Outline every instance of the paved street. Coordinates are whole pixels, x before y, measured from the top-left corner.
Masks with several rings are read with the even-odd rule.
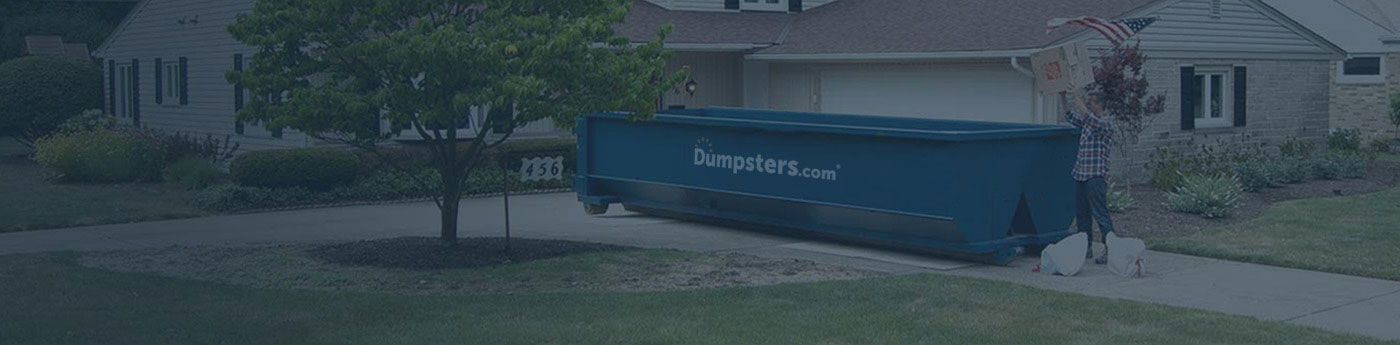
[[[1008,266],[979,265],[887,251],[652,217],[625,212],[616,207],[604,216],[586,217],[571,193],[515,196],[511,198],[513,236],[587,241],[710,252],[736,252],[768,257],[798,258],[898,274],[933,273],[983,278],[1088,295],[1156,303],[1243,315],[1389,339],[1400,338],[1400,282],[1355,277],[1154,252],[1148,257],[1150,277],[1128,280],[1112,275],[1102,266],[1092,265],[1077,277],[1053,277],[1030,272],[1036,259],[1021,259]],[[326,242],[408,236],[437,236],[437,212],[431,202],[316,209],[0,234],[0,254],[74,250],[99,250],[149,248],[176,245],[208,245],[283,242]],[[503,235],[502,203],[500,197],[464,200],[462,237]]]

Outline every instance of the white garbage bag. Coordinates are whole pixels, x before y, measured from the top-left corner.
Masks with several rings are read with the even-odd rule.
[[[1041,253],[1041,259],[1040,272],[1050,275],[1058,274],[1066,276],[1072,276],[1078,273],[1083,267],[1085,263],[1085,254],[1088,249],[1087,234],[1080,232],[1048,246]]]
[[[1107,257],[1107,263],[1111,271],[1120,276],[1125,278],[1140,277],[1145,274],[1146,258],[1145,259],[1146,249],[1145,243],[1141,239],[1129,238],[1120,238],[1115,234],[1110,232],[1106,237]]]

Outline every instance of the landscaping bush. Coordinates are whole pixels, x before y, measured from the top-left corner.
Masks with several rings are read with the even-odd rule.
[[[15,137],[29,146],[40,138],[54,134],[65,121],[88,109],[101,108],[103,100],[102,71],[96,64],[81,58],[43,56],[18,58],[0,64],[0,135]]]
[[[1362,138],[1360,130],[1355,129],[1335,129],[1328,135],[1327,142],[1329,151],[1359,151],[1362,146]]]
[[[1365,176],[1370,160],[1365,154],[1358,152],[1335,152],[1328,155],[1326,163],[1335,169],[1337,177],[1351,179],[1359,179]]]
[[[210,161],[216,165],[222,164],[232,158],[240,147],[240,143],[232,141],[231,136],[226,135],[221,139],[215,137],[211,134],[206,134],[203,138],[178,132],[172,135],[154,134],[158,139],[166,161],[171,163],[190,158],[198,158]]]
[[[205,158],[195,157],[188,157],[170,164],[165,167],[162,175],[166,182],[175,183],[191,189],[197,189],[206,187],[214,184],[220,181],[223,177],[223,173],[215,162]]]
[[[1234,172],[1240,181],[1244,191],[1251,192],[1256,192],[1268,188],[1277,187],[1283,180],[1284,168],[1282,163],[1271,157],[1262,157],[1258,159],[1248,160],[1236,163],[1234,167]]]
[[[1290,138],[1280,145],[1280,152],[1285,159],[1310,158],[1315,152],[1315,146],[1311,143],[1296,139],[1297,138]]]
[[[1152,161],[1148,164],[1151,171],[1149,183],[1163,190],[1172,190],[1181,184],[1181,176],[1224,173],[1231,171],[1229,155],[1206,148],[1195,154],[1186,154],[1176,151],[1160,149],[1152,155]]]
[[[230,177],[242,186],[273,188],[284,188],[299,187],[315,191],[326,191],[336,186],[345,185],[355,180],[359,167],[359,161],[353,153],[342,149],[330,148],[312,148],[310,149],[292,149],[257,151],[246,153],[234,159],[230,166]]]
[[[1286,158],[1280,162],[1281,168],[1279,178],[1279,182],[1287,184],[1296,184],[1304,182],[1313,175],[1315,162],[1309,159],[1299,158]]]
[[[413,174],[395,171],[383,171],[362,178],[349,185],[337,188],[332,191],[333,197],[340,200],[376,201],[421,198],[429,197],[433,195],[440,177],[436,170],[429,169],[420,169]]]
[[[1393,149],[1392,146],[1392,139],[1381,138],[1377,137],[1370,140],[1368,147],[1371,151],[1375,152],[1384,153],[1391,153]]]
[[[125,135],[119,132],[108,130],[98,130],[85,132],[63,133],[42,139],[37,143],[35,159],[40,163],[57,174],[60,179],[71,181],[90,182],[122,182],[159,180],[162,166],[162,154],[157,146],[152,142]]]
[[[115,128],[116,122],[116,118],[105,113],[99,109],[90,109],[82,112],[78,115],[65,120],[59,127],[57,132],[62,133],[67,133],[86,132],[100,130],[110,130]]]
[[[1109,183],[1106,198],[1107,207],[1110,212],[1117,213],[1124,212],[1132,208],[1135,201],[1131,195],[1127,190],[1117,188],[1116,183]]]
[[[1173,211],[1200,215],[1205,218],[1218,218],[1227,216],[1232,210],[1238,206],[1242,188],[1237,178],[1231,175],[1223,174],[1199,174],[1182,176],[1181,185],[1173,192],[1168,193],[1168,208]]]

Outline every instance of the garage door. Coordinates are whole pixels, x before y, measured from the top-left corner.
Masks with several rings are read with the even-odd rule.
[[[1032,79],[1015,71],[1004,65],[893,65],[889,66],[858,66],[821,69],[819,99],[822,112],[932,118],[1011,122],[1032,122]]]

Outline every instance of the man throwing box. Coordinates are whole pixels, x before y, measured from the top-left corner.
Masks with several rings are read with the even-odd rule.
[[[1087,105],[1079,95],[1079,88],[1073,83],[1069,83],[1069,92],[1061,93],[1061,107],[1066,110],[1065,120],[1071,124],[1082,129],[1076,161],[1071,175],[1076,181],[1076,198],[1077,212],[1076,221],[1079,231],[1086,233],[1089,245],[1085,258],[1093,258],[1093,223],[1097,222],[1103,239],[1114,230],[1107,206],[1107,182],[1110,158],[1110,146],[1113,134],[1112,124],[1104,112],[1101,101],[1103,94],[1097,90],[1087,91]],[[1106,253],[1094,259],[1096,264],[1106,264],[1107,258]]]

